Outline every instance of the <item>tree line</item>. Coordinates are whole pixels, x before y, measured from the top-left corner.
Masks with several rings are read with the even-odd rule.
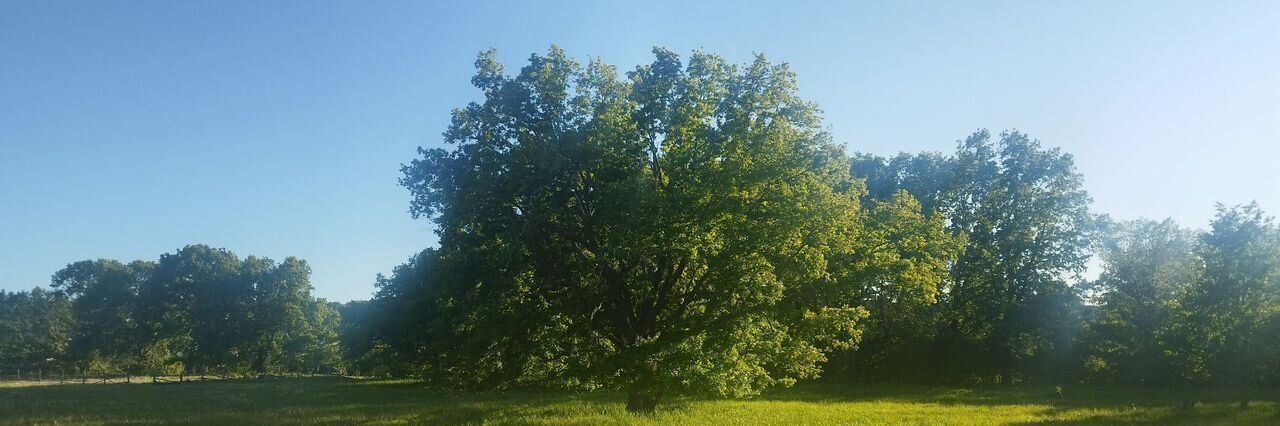
[[[1145,219],[1117,222],[1104,215],[1092,216],[1086,210],[1088,200],[1068,155],[1043,148],[1016,131],[1002,134],[997,144],[988,144],[989,134],[983,130],[962,141],[955,155],[901,154],[890,159],[858,154],[852,161],[855,175],[866,177],[873,199],[906,189],[947,218],[952,233],[967,236],[967,246],[953,265],[944,298],[921,319],[932,325],[913,337],[921,346],[900,343],[901,333],[888,333],[884,339],[865,339],[859,350],[881,358],[855,362],[859,377],[879,379],[943,377],[962,382],[1085,381],[1156,385],[1197,384],[1243,387],[1280,385],[1280,293],[1280,227],[1256,205],[1221,206],[1205,231],[1189,230],[1168,219],[1160,221]],[[1088,281],[1080,276],[1090,253],[1098,255],[1101,273]]]
[[[341,323],[336,308],[311,295],[310,268],[304,261],[291,257],[278,263],[270,259],[252,256],[241,259],[228,250],[193,244],[172,253],[163,254],[158,261],[135,261],[128,263],[105,259],[78,261],[52,275],[52,291],[39,288],[27,292],[0,293],[0,365],[14,371],[25,368],[33,378],[38,372],[63,375],[98,376],[123,375],[177,376],[214,374],[222,376],[276,375],[293,372],[339,372],[342,364],[338,338]]]
[[[432,221],[440,241],[376,280],[373,299],[329,305],[311,297],[305,263],[291,258],[280,264],[194,245],[154,262],[81,261],[54,275],[54,289],[0,295],[1,362],[26,363],[62,358],[79,368],[218,370],[262,372],[326,369],[421,379],[440,386],[474,389],[540,387],[623,390],[629,411],[650,411],[666,395],[748,396],[804,380],[986,384],[1095,382],[1248,387],[1280,384],[1280,228],[1255,204],[1219,207],[1207,229],[1193,231],[1168,220],[1116,221],[1093,212],[1072,156],[1018,131],[978,131],[960,140],[951,153],[848,154],[824,126],[817,106],[799,97],[794,72],[761,56],[746,64],[733,64],[716,55],[696,51],[688,60],[658,48],[653,62],[624,73],[596,59],[582,65],[556,47],[509,75],[491,50],[478,56],[473,82],[483,98],[454,111],[442,148],[425,149],[401,170],[413,217]],[[1085,278],[1091,257],[1098,259],[1098,277]]]

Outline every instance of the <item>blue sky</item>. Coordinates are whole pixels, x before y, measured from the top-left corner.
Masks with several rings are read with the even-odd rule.
[[[281,259],[292,254],[310,261],[317,294],[337,301],[369,297],[373,278],[435,241],[428,222],[409,218],[407,192],[396,185],[399,164],[413,159],[416,146],[439,146],[450,110],[478,97],[469,84],[475,53],[494,46],[510,70],[554,42],[582,60],[591,55],[626,69],[647,61],[655,44],[684,53],[700,48],[745,63],[753,51],[790,63],[799,74],[802,95],[820,104],[835,135],[851,149],[883,154],[920,150],[951,151],[956,140],[979,128],[1017,128],[1075,155],[1097,210],[1118,218],[1171,217],[1187,225],[1204,226],[1216,203],[1258,202],[1275,215],[1280,207],[1280,2],[1067,1],[959,2],[607,2],[259,2],[30,1],[0,0],[0,290],[47,285],[51,273],[72,261],[89,258],[152,259],[192,242]]]

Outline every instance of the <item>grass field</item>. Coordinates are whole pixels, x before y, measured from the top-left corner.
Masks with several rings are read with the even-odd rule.
[[[1060,396],[1054,386],[977,389],[872,385],[852,388],[814,385],[775,391],[757,399],[742,401],[694,399],[667,400],[655,415],[647,417],[629,415],[623,410],[622,395],[610,393],[574,394],[550,392],[459,393],[431,390],[418,383],[327,378],[299,378],[164,384],[86,384],[45,385],[0,383],[0,424],[35,424],[200,423],[224,424],[299,423],[445,424],[468,423],[515,424],[956,424],[1280,424],[1277,392],[1258,393],[1248,410],[1238,409],[1234,393],[1203,389],[1193,391],[1201,402],[1190,412],[1174,408],[1184,393],[1171,390],[1106,387],[1066,386]]]

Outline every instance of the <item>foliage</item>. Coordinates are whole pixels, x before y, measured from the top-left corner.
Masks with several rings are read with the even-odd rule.
[[[1090,366],[1089,373],[1093,379],[1126,383],[1168,383],[1177,379],[1178,375],[1168,354],[1179,350],[1173,335],[1179,326],[1177,313],[1179,301],[1200,278],[1202,268],[1193,251],[1195,234],[1171,221],[1137,220],[1109,227],[1102,249],[1103,271],[1092,284],[1096,309],[1086,327],[1086,340],[1089,346]]]
[[[1203,266],[1202,275],[1181,298],[1178,322],[1184,326],[1178,330],[1186,347],[1178,351],[1177,358],[1184,378],[1193,381],[1239,386],[1258,385],[1274,381],[1280,373],[1275,360],[1280,359],[1280,352],[1276,352],[1277,333],[1275,325],[1280,318],[1280,232],[1272,218],[1264,215],[1256,203],[1229,208],[1219,205],[1218,212],[1208,232],[1201,235],[1195,251]]]
[[[902,190],[919,198],[927,210],[945,216],[950,233],[967,238],[962,254],[950,268],[951,275],[937,309],[915,309],[901,312],[905,321],[918,325],[915,330],[887,330],[868,342],[869,354],[859,359],[866,377],[947,377],[967,381],[1008,381],[1054,378],[1056,372],[1069,371],[1083,308],[1077,289],[1070,284],[1083,272],[1093,239],[1094,219],[1088,211],[1089,200],[1071,156],[1056,149],[1046,149],[1025,134],[1014,131],[1001,133],[997,141],[984,129],[959,142],[954,156],[933,153],[901,154],[889,159],[866,154],[855,155],[850,166],[854,174],[867,182],[873,198],[885,199]]]
[[[75,320],[67,353],[81,371],[91,370],[104,372],[112,370],[108,365],[130,363],[129,358],[134,354],[138,322],[133,318],[138,290],[154,268],[153,264],[138,262],[126,265],[114,260],[99,259],[74,262],[53,275],[52,286],[60,290],[72,300],[72,313]]]
[[[1170,221],[1159,222],[1141,221],[1122,224],[1104,251],[1105,270],[1095,284],[1099,309],[1089,324],[1090,359],[1087,365],[1096,378],[1131,383],[1162,383],[1213,384],[1242,388],[1279,383],[1280,369],[1273,360],[1280,359],[1280,327],[1280,229],[1254,204],[1232,207],[1220,206],[1209,230],[1198,233],[1186,232]]]
[[[619,78],[616,69],[595,60],[583,68],[554,46],[546,57],[535,55],[515,77],[507,77],[491,51],[479,56],[474,82],[486,99],[457,111],[445,138],[455,149],[422,149],[422,157],[405,167],[402,183],[413,193],[412,213],[435,219],[440,237],[436,270],[428,279],[429,367],[452,382],[490,387],[526,383],[627,388],[641,409],[663,393],[704,393],[727,396],[754,395],[764,387],[816,376],[827,351],[856,344],[866,311],[852,295],[871,285],[903,286],[932,298],[940,280],[938,264],[952,257],[941,219],[922,216],[915,201],[905,193],[873,209],[861,208],[864,185],[850,178],[847,160],[822,127],[816,107],[796,97],[796,78],[786,65],[774,65],[761,56],[742,68],[713,55],[696,52],[684,66],[673,52],[655,48],[656,60]]]
[[[1007,382],[1030,376],[1044,377],[1067,366],[1054,356],[1066,354],[1078,323],[1079,298],[1066,280],[1084,271],[1090,245],[1092,218],[1087,209],[1089,198],[1082,188],[1082,176],[1075,170],[1071,156],[1056,149],[1042,149],[1040,143],[1019,132],[1001,133],[998,143],[991,142],[989,133],[980,131],[961,142],[957,153],[953,191],[947,194],[944,207],[955,231],[968,234],[968,246],[953,270],[954,286],[948,294],[946,345],[953,352],[951,374],[967,372],[982,377],[996,377]]]
[[[70,302],[64,295],[37,287],[29,291],[11,293],[0,291],[0,369],[36,369],[56,367],[65,362],[63,355],[67,348],[73,323]]]
[[[291,257],[279,264],[269,259],[250,256],[242,260],[228,250],[193,245],[162,256],[158,262],[136,261],[128,264],[106,259],[78,261],[55,273],[51,281],[56,293],[39,290],[11,295],[0,293],[0,327],[9,332],[0,337],[6,361],[22,368],[69,367],[78,373],[105,375],[125,373],[159,375],[179,374],[279,374],[285,372],[337,372],[343,368],[337,335],[342,321],[336,310],[311,295],[310,270],[304,261]]]

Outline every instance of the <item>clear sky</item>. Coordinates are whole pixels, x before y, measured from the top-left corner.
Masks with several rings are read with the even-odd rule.
[[[90,258],[151,259],[193,242],[279,259],[293,254],[310,261],[317,295],[339,301],[370,297],[373,278],[435,242],[429,223],[409,218],[407,191],[397,186],[399,164],[413,159],[417,145],[438,146],[451,110],[479,96],[469,85],[475,53],[494,46],[510,70],[554,42],[581,60],[594,55],[625,70],[648,61],[652,45],[686,53],[699,48],[745,63],[753,51],[793,64],[804,96],[820,104],[836,137],[852,150],[889,154],[905,150],[951,151],[956,141],[977,128],[1017,128],[1074,155],[1098,210],[1118,218],[1171,217],[1189,226],[1204,227],[1217,203],[1259,202],[1272,214],[1280,213],[1280,1],[1175,1],[847,2],[553,2],[215,1],[0,1],[0,290],[47,285],[51,274],[71,261]]]

